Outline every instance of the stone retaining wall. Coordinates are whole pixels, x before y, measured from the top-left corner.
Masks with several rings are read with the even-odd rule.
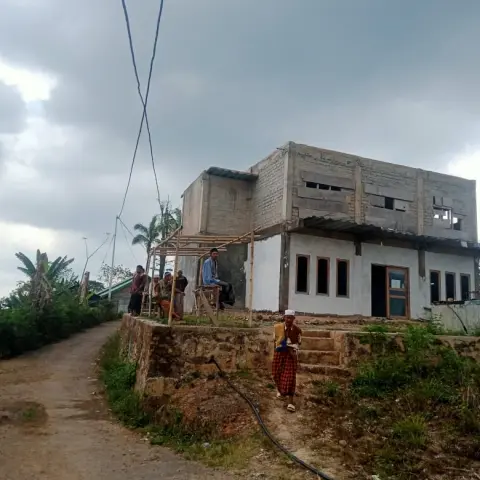
[[[126,313],[123,318],[120,332],[123,348],[130,359],[138,364],[137,373],[136,390],[146,394],[158,397],[171,394],[180,380],[187,375],[196,371],[207,374],[217,371],[215,365],[207,362],[213,355],[224,371],[229,372],[245,369],[268,369],[272,352],[272,337],[271,329],[239,328],[228,328],[204,326],[177,326],[169,327],[150,320],[132,317]]]

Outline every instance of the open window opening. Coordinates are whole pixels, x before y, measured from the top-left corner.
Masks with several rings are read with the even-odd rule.
[[[345,260],[337,259],[337,283],[336,287],[337,293],[337,297],[349,297],[349,261]]]
[[[441,295],[440,272],[436,271],[430,271],[430,299],[432,304],[440,301]]]
[[[337,191],[339,192],[342,191],[342,188],[337,186],[330,185],[313,182],[307,182],[309,181],[305,182],[305,186],[308,188],[324,190]]]
[[[317,289],[316,293],[320,295],[329,295],[329,258],[317,258]]]
[[[308,282],[309,274],[309,256],[301,255],[297,255],[296,274],[296,293],[304,293],[308,294],[309,286],[309,280]]]
[[[461,299],[465,301],[470,300],[470,288],[471,290],[470,281],[470,275],[466,274],[461,274],[460,278],[461,294]]]
[[[455,273],[446,272],[445,275],[446,301],[454,301],[456,297],[455,278]]]

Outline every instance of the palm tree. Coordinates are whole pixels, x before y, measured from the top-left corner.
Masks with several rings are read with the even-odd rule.
[[[179,208],[171,209],[170,200],[165,202],[161,202],[160,207],[161,212],[159,222],[160,222],[161,236],[160,240],[165,240],[168,236],[181,226],[181,211]],[[159,275],[163,277],[166,261],[166,256],[160,256]]]
[[[147,252],[147,256],[146,267],[148,272],[149,262],[149,254],[152,246],[160,241],[165,239],[181,225],[181,211],[178,207],[172,210],[170,201],[160,203],[160,214],[153,216],[148,227],[139,223],[134,226],[134,230],[139,233],[132,239],[132,245],[143,245]],[[159,275],[162,277],[164,273],[166,258],[165,256],[160,256],[160,260]]]

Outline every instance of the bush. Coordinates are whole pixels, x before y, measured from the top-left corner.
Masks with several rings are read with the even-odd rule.
[[[40,312],[34,310],[29,304],[23,304],[15,308],[0,309],[0,358],[11,357],[39,348],[45,345],[68,337],[75,333],[116,318],[112,303],[102,302],[94,307],[79,305],[78,300],[75,296],[66,291],[56,295],[50,304]]]

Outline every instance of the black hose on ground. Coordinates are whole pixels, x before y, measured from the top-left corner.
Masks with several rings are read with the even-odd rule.
[[[219,371],[221,376],[231,388],[243,398],[247,402],[254,414],[263,432],[273,444],[293,461],[323,480],[333,480],[333,478],[318,470],[300,459],[290,452],[275,439],[264,423],[256,407],[250,398],[249,398],[231,382],[219,365],[215,358],[212,356],[209,361],[209,363],[214,363]]]

